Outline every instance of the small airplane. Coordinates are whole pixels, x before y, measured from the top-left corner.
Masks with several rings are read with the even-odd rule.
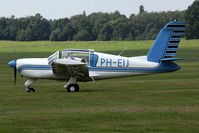
[[[126,57],[119,55],[113,55],[104,53],[96,52],[91,49],[64,49],[60,55],[59,50],[47,58],[32,58],[16,59],[16,58],[8,63],[9,66],[14,68],[14,82],[16,85],[16,79],[17,69],[22,77],[26,77],[28,79],[25,83],[26,91],[29,92],[35,92],[35,89],[31,87],[37,79],[44,79],[63,80],[69,82],[63,86],[69,92],[76,92],[80,91],[77,82],[96,81],[94,80],[104,79],[133,76],[159,73],[172,72],[180,69],[181,67],[174,62],[174,61],[183,59],[181,58],[173,58],[176,54],[180,40],[184,33],[185,22],[173,21],[167,23],[158,35],[152,47],[146,56]]]

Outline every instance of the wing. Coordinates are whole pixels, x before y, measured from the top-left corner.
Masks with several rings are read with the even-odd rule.
[[[71,77],[75,77],[80,81],[84,81],[89,79],[89,75],[88,68],[87,64],[82,62],[70,59],[66,59],[67,58],[63,59],[58,59],[54,61],[51,65],[52,65],[52,69],[54,74],[62,79],[68,80]]]

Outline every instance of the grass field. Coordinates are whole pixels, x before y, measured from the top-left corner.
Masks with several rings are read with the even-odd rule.
[[[185,59],[177,62],[183,68],[177,72],[171,73],[127,78],[106,80],[99,81],[95,84],[91,82],[79,83],[81,88],[79,93],[67,93],[63,87],[64,82],[60,82],[48,80],[38,80],[35,85],[36,93],[26,93],[24,83],[26,79],[22,78],[18,75],[17,83],[16,87],[13,87],[13,70],[6,63],[13,59],[13,50],[16,49],[17,53],[17,58],[32,57],[47,57],[55,51],[70,48],[91,49],[108,53],[119,54],[124,48],[128,47],[128,50],[122,55],[129,56],[146,55],[154,41],[106,42],[18,42],[0,41],[0,133],[66,133],[64,132],[73,133],[146,133],[199,133],[199,40],[182,40],[176,56]]]

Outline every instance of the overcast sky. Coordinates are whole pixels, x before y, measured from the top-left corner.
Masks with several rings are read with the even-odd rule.
[[[139,11],[139,6],[142,5],[144,6],[145,10],[149,12],[154,11],[158,12],[161,11],[166,11],[173,10],[171,11],[179,10],[183,10],[187,9],[188,6],[192,4],[194,0],[0,0],[0,17],[10,17],[11,15],[15,15],[15,17],[24,17],[34,15],[37,13],[39,13],[44,17],[48,19],[54,19],[67,17],[70,18],[71,16],[83,13],[85,10],[87,15],[94,12],[113,12],[117,10],[122,14],[125,14],[128,18],[131,13],[137,14]]]

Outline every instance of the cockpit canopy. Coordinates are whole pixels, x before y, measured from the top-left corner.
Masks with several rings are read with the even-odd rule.
[[[85,49],[87,50],[83,49],[66,49],[62,51],[62,57],[60,58],[64,58],[80,61],[86,63],[90,62],[89,61],[89,55],[92,53],[94,53],[94,50]]]
[[[90,49],[65,49],[62,51],[61,58],[65,58],[74,60],[83,62],[89,64],[90,59],[90,55],[93,55],[94,54],[94,50]],[[55,60],[59,58],[59,51],[56,52],[50,56],[49,55],[48,60],[49,64],[50,64]]]

